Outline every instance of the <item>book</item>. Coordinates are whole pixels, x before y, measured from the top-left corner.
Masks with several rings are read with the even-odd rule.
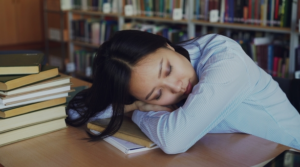
[[[35,74],[40,72],[40,69],[43,58],[43,54],[41,53],[29,53],[25,54],[1,54],[0,57],[0,75],[11,75],[30,74]]]
[[[6,103],[5,102],[4,106],[16,105],[20,105],[18,104],[22,103],[31,104],[27,102],[29,101],[42,99],[40,98],[46,98],[51,97],[57,95],[61,95],[65,93],[68,94],[68,93],[74,91],[72,90],[67,90],[69,91],[64,91],[56,93],[53,93],[37,97],[30,98],[22,100],[15,101]],[[0,103],[0,105],[4,105],[2,104]]]
[[[3,109],[19,106],[33,103],[40,102],[48,100],[55,99],[63,97],[67,97],[68,96],[68,92],[64,92],[60,93],[47,96],[41,98],[33,99],[29,100],[16,103],[4,105],[0,104],[0,110]]]
[[[40,73],[36,74],[22,75],[10,75],[0,76],[0,90],[4,90],[5,91],[10,90],[33,83],[51,78],[56,76],[59,74],[58,69],[59,68],[51,66],[45,65],[47,66],[43,66]]]
[[[7,108],[3,109],[0,109],[0,118],[8,118],[14,116],[19,115],[30,112],[46,108],[58,105],[63,104],[66,102],[66,97],[61,97],[63,98],[58,98],[50,100],[48,100],[31,104],[18,106],[14,107]]]
[[[121,151],[126,154],[130,154],[139,152],[151,150],[156,148],[160,148],[158,146],[154,146],[150,148],[135,144],[131,142],[114,137],[111,136],[106,138],[103,140],[112,145]]]
[[[54,120],[59,118],[63,118],[66,116],[65,111],[65,107],[64,105],[60,105],[60,106],[51,107],[36,111],[25,114],[24,114],[9,118],[0,118],[0,133],[1,133],[17,129],[28,126],[33,125],[47,121]]]
[[[113,136],[130,142],[143,146],[150,148],[156,145],[155,144],[155,143],[148,138],[132,120],[128,117],[124,117],[123,122],[120,128]],[[87,125],[87,128],[93,130],[100,132],[103,132],[110,121],[110,119],[100,119],[89,122]]]
[[[83,91],[83,90],[88,88],[88,86],[77,86],[79,87],[75,87],[71,88],[75,91],[71,92],[69,92],[69,95],[66,99],[66,103],[69,103],[70,99],[71,101],[73,97],[74,98],[76,94],[82,91]]]
[[[59,75],[59,76],[39,82],[15,89],[7,91],[1,91],[0,89],[0,96],[4,96],[2,97],[8,96],[22,94],[28,92],[39,90],[47,88],[55,87],[56,86],[65,84],[70,83],[70,80],[71,76],[61,75]]]
[[[2,133],[0,133],[0,138],[1,138],[0,142],[0,146],[2,146],[17,142],[31,138],[41,135],[49,133],[55,131],[63,129],[67,127],[65,123],[65,117],[58,119],[30,126],[18,129],[15,130]]]
[[[71,85],[70,83],[68,84],[61,85],[59,86],[53,87],[46,89],[39,90],[17,95],[13,95],[4,97],[0,97],[0,104],[6,105],[7,104],[12,103],[16,103],[19,101],[29,100],[34,98],[38,98],[49,95],[57,93],[69,91],[71,89]]]

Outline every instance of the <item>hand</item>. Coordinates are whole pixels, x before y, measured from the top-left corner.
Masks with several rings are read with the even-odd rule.
[[[176,105],[164,106],[152,104],[150,104],[140,101],[135,101],[134,103],[136,107],[136,109],[140,110],[141,111],[167,111],[171,112],[177,109],[178,107]]]

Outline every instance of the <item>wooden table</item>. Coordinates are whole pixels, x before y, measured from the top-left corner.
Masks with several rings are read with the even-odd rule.
[[[88,142],[82,139],[88,137],[82,128],[68,127],[68,128],[44,135],[2,147],[0,147],[0,163],[7,167],[66,167],[70,166],[75,167],[92,167],[96,166],[105,167],[185,167],[193,166],[192,167],[206,166],[211,167],[215,166],[230,167],[235,167],[252,166],[272,158],[278,155],[283,151],[290,148],[285,146],[250,135],[244,134],[208,134],[201,139],[193,146],[187,152],[175,155],[168,155],[159,149],[152,150],[144,152],[131,154],[127,155],[123,153],[104,141],[96,142]],[[72,78],[73,86],[88,85],[88,83]]]

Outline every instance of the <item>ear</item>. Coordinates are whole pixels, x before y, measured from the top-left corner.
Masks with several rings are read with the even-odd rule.
[[[175,49],[167,43],[167,48],[172,49],[170,50],[175,51]]]

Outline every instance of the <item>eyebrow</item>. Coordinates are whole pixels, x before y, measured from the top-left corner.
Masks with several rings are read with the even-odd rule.
[[[159,65],[159,69],[158,78],[160,78],[162,69],[163,58],[162,58]],[[149,100],[148,99],[152,94],[153,93],[155,88],[153,88],[148,94],[145,99],[145,100]]]

